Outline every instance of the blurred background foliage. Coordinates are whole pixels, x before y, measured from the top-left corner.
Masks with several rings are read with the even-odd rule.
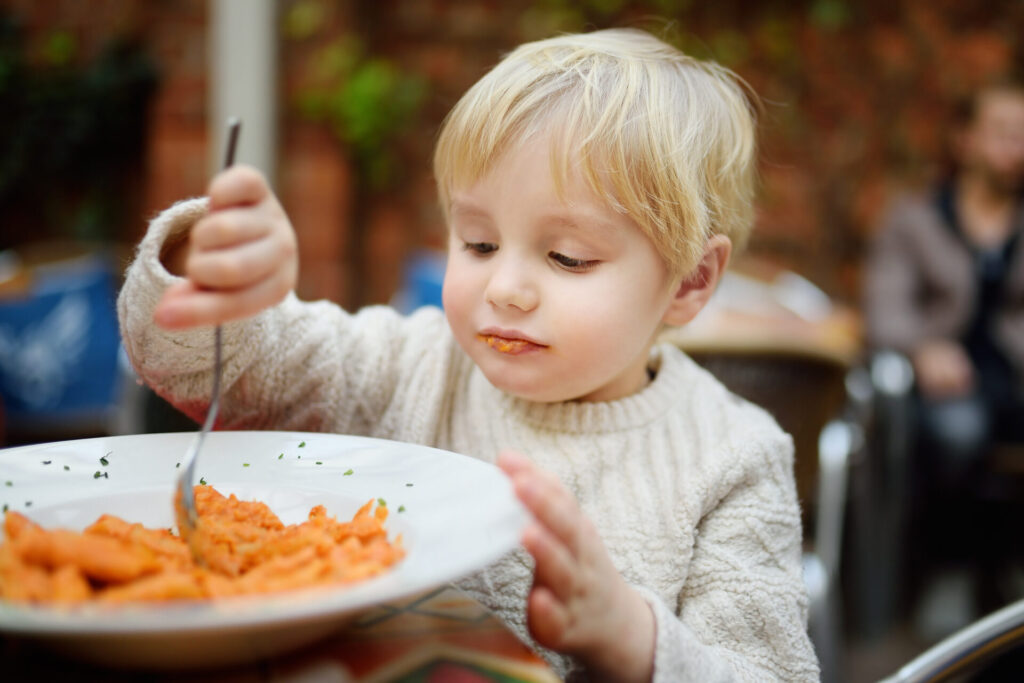
[[[947,0],[783,0],[700,2],[693,0],[510,0],[506,2],[411,2],[334,3],[323,0],[286,1],[285,27],[304,40],[329,41],[309,64],[312,71],[331,73],[300,98],[302,114],[328,122],[355,160],[365,187],[398,187],[410,179],[403,169],[429,169],[430,147],[441,119],[460,94],[501,56],[519,43],[563,32],[622,26],[644,27],[698,58],[720,61],[748,81],[764,101],[758,224],[750,250],[804,274],[838,298],[855,298],[864,246],[884,205],[899,188],[921,188],[946,169],[946,121],[957,102],[986,80],[1020,70],[1020,31],[1024,26],[1024,3],[1005,0],[972,3]],[[347,6],[347,32],[329,25],[339,6]],[[360,150],[360,139],[373,145]],[[375,158],[374,166],[357,160]]]
[[[902,187],[922,187],[945,170],[947,124],[956,102],[988,79],[1021,71],[1024,4],[1018,0],[722,0],[714,3],[677,0],[276,0],[279,11],[280,168],[284,205],[305,211],[302,240],[319,246],[303,257],[305,271],[322,273],[303,283],[305,295],[333,297],[352,304],[387,300],[410,250],[443,244],[443,227],[435,203],[429,160],[440,121],[462,93],[516,44],[562,32],[625,26],[644,27],[696,57],[716,59],[741,75],[762,98],[760,190],[752,253],[799,272],[839,299],[855,300],[864,246],[885,204]],[[0,39],[0,209],[6,217],[4,243],[21,234],[118,235],[134,241],[144,226],[143,218],[178,198],[203,192],[208,179],[206,106],[209,5],[205,0],[107,0],[103,3],[68,3],[61,0],[0,0],[4,18]],[[287,183],[311,185],[305,174],[333,180],[341,200],[316,204],[323,191],[299,195]],[[337,167],[325,167],[323,140],[309,133],[312,127],[331,140]],[[46,187],[68,188],[63,201],[44,200]],[[337,262],[345,276],[330,275],[330,262]],[[129,228],[119,227],[117,213],[128,214]],[[317,236],[328,233],[343,236],[334,242]]]
[[[378,191],[393,187],[401,180],[401,169],[393,147],[396,139],[410,130],[418,115],[427,89],[426,80],[414,72],[403,71],[394,61],[368,55],[365,44],[354,34],[345,34],[317,51],[309,67],[312,83],[299,94],[297,105],[302,115],[313,121],[325,123],[349,152],[357,167],[358,175],[368,190]]]
[[[761,188],[758,223],[751,250],[772,256],[815,280],[836,296],[851,298],[859,288],[857,281],[864,244],[887,201],[902,188],[920,188],[948,168],[947,127],[952,108],[985,80],[1021,73],[1022,60],[1020,32],[1024,25],[1024,3],[994,0],[989,2],[847,0],[741,1],[701,3],[690,0],[629,1],[625,0],[535,0],[521,17],[520,30],[525,40],[555,33],[625,25],[648,28],[692,56],[719,61],[749,81],[766,106],[761,133]]]
[[[427,79],[415,69],[404,67],[398,60],[383,53],[380,48],[382,17],[360,5],[351,20],[352,26],[332,31],[328,4],[314,0],[303,0],[288,7],[282,17],[282,32],[286,43],[310,45],[299,65],[301,81],[290,102],[301,118],[327,126],[352,168],[352,201],[343,220],[347,225],[345,276],[350,306],[366,303],[365,291],[370,265],[366,256],[369,233],[374,229],[372,213],[376,202],[390,202],[408,178],[406,169],[424,160],[408,149],[408,138],[423,127],[422,111],[429,85]]]
[[[158,81],[156,64],[139,44],[114,35],[94,58],[87,59],[80,55],[74,34],[56,27],[29,43],[22,25],[11,14],[0,12],[0,152],[0,245],[10,245],[29,239],[65,238],[89,241],[117,240],[126,221],[136,219],[129,212],[138,206],[139,185],[131,194],[132,178],[138,174],[145,145],[147,110]]]

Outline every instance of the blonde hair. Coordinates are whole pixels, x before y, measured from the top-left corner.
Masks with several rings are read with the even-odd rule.
[[[612,29],[583,34],[566,35],[522,45],[508,55],[465,94],[444,120],[435,151],[434,168],[442,210],[447,221],[452,192],[480,179],[509,147],[553,129],[552,170],[558,192],[562,192],[572,163],[577,160],[586,183],[615,210],[630,216],[654,243],[674,273],[688,273],[696,266],[711,235],[727,235],[738,250],[746,241],[752,224],[756,140],[754,103],[741,79],[721,65],[692,58],[645,32],[632,29]]]

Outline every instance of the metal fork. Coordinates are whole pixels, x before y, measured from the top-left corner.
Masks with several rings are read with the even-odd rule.
[[[180,536],[186,540],[195,559],[201,560],[193,541],[199,520],[195,502],[194,489],[195,471],[199,453],[206,436],[215,423],[219,405],[222,352],[222,327],[218,324],[214,331],[214,351],[213,382],[211,399],[206,418],[200,430],[194,438],[186,454],[183,468],[177,480],[177,489],[174,502],[176,519]],[[233,163],[241,122],[236,117],[228,120],[228,138],[223,168],[229,168]]]

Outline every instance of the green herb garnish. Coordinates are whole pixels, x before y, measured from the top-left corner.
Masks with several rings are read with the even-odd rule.
[[[66,465],[64,465],[63,468],[65,471],[69,471],[70,469],[70,467]]]
[[[315,465],[321,465],[323,464],[322,461],[316,461]]]
[[[384,507],[387,505],[385,499],[381,498],[377,498],[379,506]]]
[[[250,464],[248,463],[243,463],[243,467],[247,467],[246,468],[250,467]]]
[[[52,460],[46,460],[41,463],[44,465],[48,465],[52,463]]]
[[[6,504],[3,504],[2,510],[5,514],[8,511],[9,507],[7,503],[5,503]]]
[[[406,483],[406,487],[412,487],[413,485],[413,483]]]
[[[109,452],[104,456],[102,456],[99,460],[100,464],[104,466],[108,466],[109,462],[106,456],[111,454],[113,452]]]
[[[305,447],[306,443],[307,442],[303,441],[297,446],[300,448],[301,448]]]
[[[207,483],[205,479],[206,478],[201,477],[200,482],[201,485],[206,485]]]
[[[283,451],[278,457],[279,460],[283,458]]]
[[[180,462],[178,462],[175,467],[178,468],[180,468]]]
[[[27,507],[31,507],[32,506],[32,502],[33,501],[29,500],[25,502],[25,506]]]
[[[353,474],[354,474],[353,468],[352,470],[351,468],[349,469],[343,473],[343,476],[349,476]]]
[[[13,486],[13,482],[9,480],[5,481],[5,486],[9,487]]]
[[[400,513],[402,513],[405,511],[405,507],[404,505],[400,505],[398,509],[399,514]]]

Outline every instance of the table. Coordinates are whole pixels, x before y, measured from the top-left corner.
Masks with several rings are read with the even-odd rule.
[[[785,311],[755,311],[733,310],[724,307],[704,312],[690,325],[679,328],[666,328],[660,339],[676,344],[689,353],[723,352],[741,354],[750,352],[809,356],[852,367],[862,354],[862,322],[859,315],[847,306],[835,304],[828,315],[815,320],[804,319]]]
[[[214,671],[179,673],[126,672],[99,668],[75,661],[58,658],[34,644],[0,637],[0,656],[5,680],[64,681],[71,683],[150,681],[158,683],[252,683],[387,683],[553,683],[559,680],[546,663],[485,607],[449,585],[409,598],[381,605],[361,614],[335,636],[298,652],[249,665]]]
[[[694,320],[680,328],[668,328],[663,337],[688,351],[707,352],[799,354],[845,365],[856,363],[862,351],[863,322],[859,313],[849,306],[830,297],[811,282],[771,261],[746,254],[734,262],[723,276],[715,293]]]

